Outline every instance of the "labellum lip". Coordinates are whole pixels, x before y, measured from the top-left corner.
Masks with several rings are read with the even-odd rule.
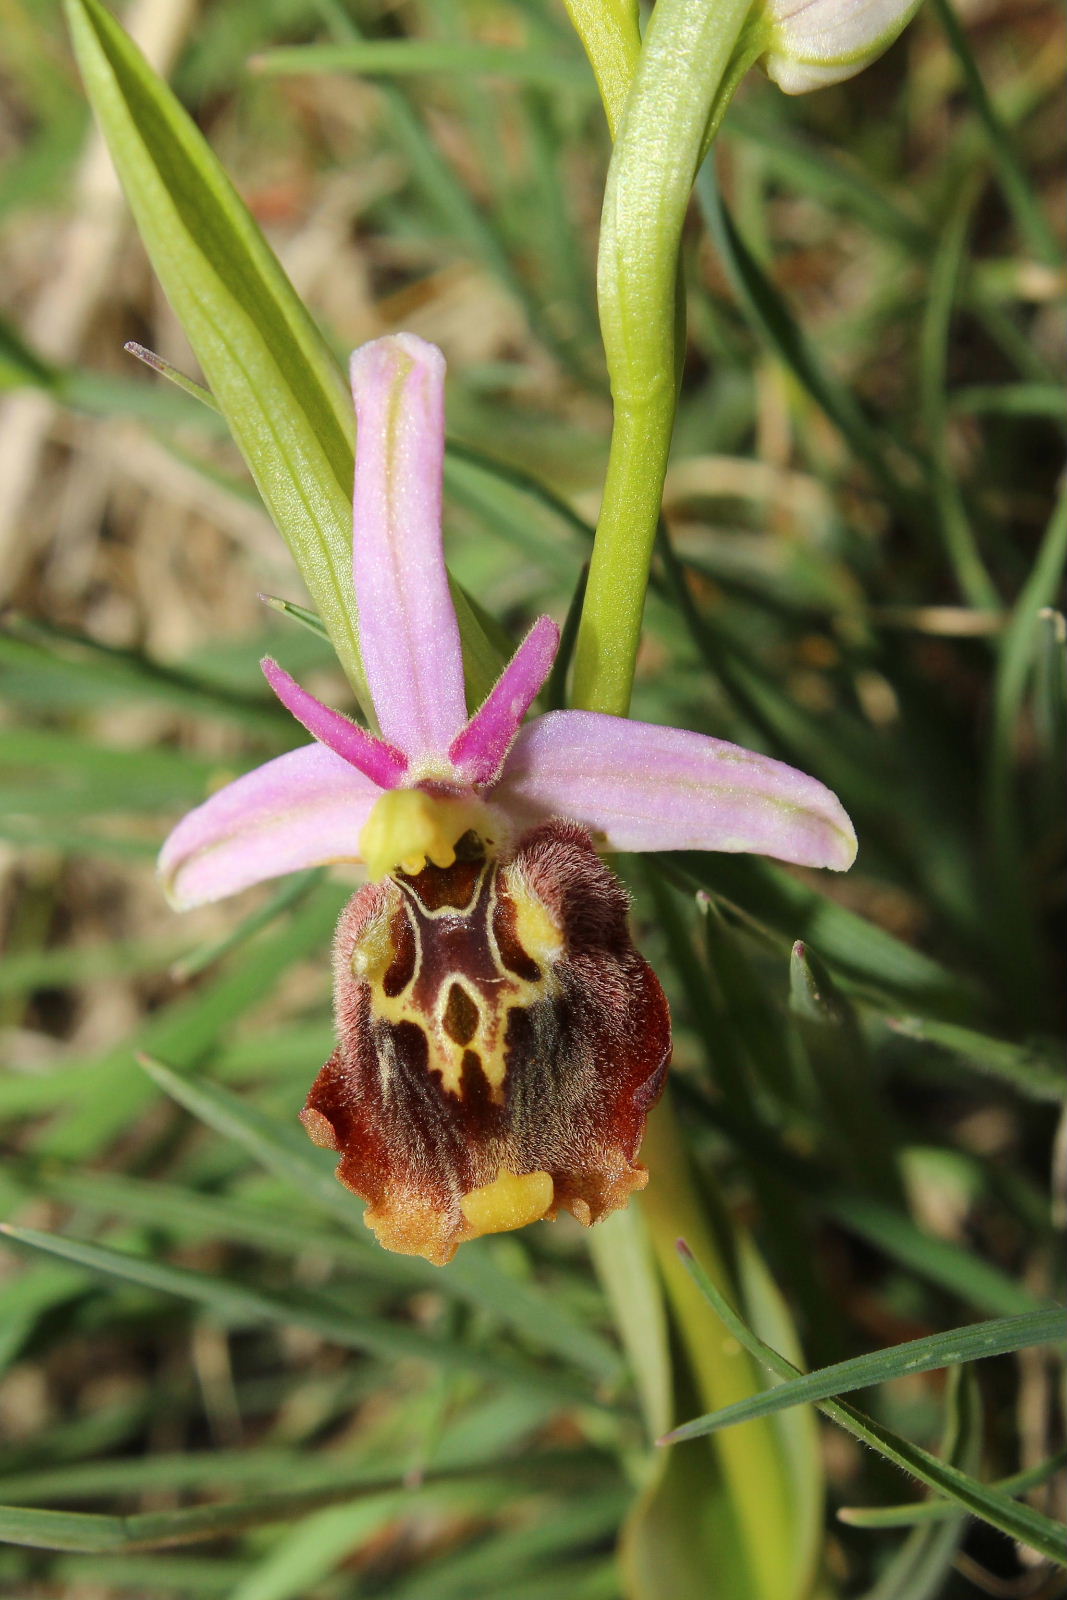
[[[587,1225],[623,1205],[648,1177],[636,1160],[647,1113],[661,1092],[671,1046],[669,1016],[662,989],[629,938],[627,896],[577,824],[552,821],[530,831],[507,856],[488,856],[474,833],[463,836],[454,863],[371,884],[352,899],[341,920],[336,943],[338,1046],[311,1091],[302,1119],[313,1139],[340,1152],[339,1178],[369,1202],[366,1219],[385,1247],[446,1263],[463,1240],[519,1226],[565,1209]]]

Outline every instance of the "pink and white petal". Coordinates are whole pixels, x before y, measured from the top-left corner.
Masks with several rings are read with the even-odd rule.
[[[699,850],[758,853],[796,864],[846,870],[857,854],[854,829],[836,796],[816,779],[771,758],[699,734],[589,712],[565,711],[546,714],[526,726],[516,739],[492,799],[522,826],[550,816],[569,817],[585,826],[603,849],[624,851]]]
[[[354,502],[354,577],[363,661],[382,735],[413,760],[442,759],[467,719],[460,637],[449,589],[442,544],[441,507],[444,442],[444,360],[438,348],[406,332],[382,338],[356,350],[350,364],[357,423]]]
[[[320,742],[358,770],[381,788],[393,788],[400,784],[408,769],[408,760],[400,750],[368,732],[306,691],[270,657],[264,657],[260,664],[269,685],[286,709]]]
[[[548,676],[559,646],[560,631],[549,616],[541,616],[529,631],[480,708],[452,744],[449,753],[453,765],[464,781],[485,786],[495,781],[525,716]]]
[[[166,839],[159,858],[159,870],[168,898],[179,910],[210,902],[276,876],[341,860],[359,860],[359,836],[382,789],[340,757],[318,743],[282,755],[227,785],[186,816]]]

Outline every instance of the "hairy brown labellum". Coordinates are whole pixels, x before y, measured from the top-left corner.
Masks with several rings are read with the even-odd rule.
[[[396,874],[357,893],[341,917],[335,944],[336,1010],[339,1044],[312,1087],[302,1118],[313,1140],[341,1153],[337,1176],[370,1204],[365,1218],[385,1247],[445,1264],[463,1240],[568,1211],[587,1225],[623,1205],[648,1179],[636,1158],[648,1112],[662,1091],[670,1050],[670,1016],[660,984],[629,938],[627,894],[599,857],[582,827],[553,821],[529,831],[507,857],[491,858],[473,832],[459,841],[454,865]]]

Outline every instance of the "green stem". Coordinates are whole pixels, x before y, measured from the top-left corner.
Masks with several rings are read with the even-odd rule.
[[[691,0],[657,0],[620,118],[606,187],[598,266],[600,319],[616,411],[604,495],[576,651],[574,703],[620,715],[628,709],[651,558],[676,408],[681,301],[677,291],[681,234],[695,174],[723,100],[723,91],[735,86],[737,54],[752,0],[730,0],[694,5]],[[608,119],[619,115],[617,86]]]
[[[573,704],[622,716],[627,713],[676,407],[683,319],[679,280],[680,239],[694,178],[736,85],[756,54],[755,40],[745,36],[750,0],[658,0],[629,86],[625,80],[636,34],[627,30],[628,0],[601,9],[581,0],[565,0],[594,67],[616,143],[608,176],[598,264],[599,312],[616,410],[605,487],[576,647]],[[653,1177],[639,1209],[612,1219],[593,1242],[593,1256],[616,1309],[641,1385],[646,1414],[656,1427],[670,1405],[669,1368],[661,1295],[647,1252],[653,1257],[698,1391],[705,1405],[747,1397],[760,1387],[751,1361],[740,1347],[709,1338],[705,1307],[674,1247],[683,1234],[727,1295],[738,1289],[708,1221],[668,1094],[650,1120],[642,1151]],[[719,1458],[755,1598],[781,1600],[794,1586],[794,1516],[777,1437],[769,1427],[743,1427],[719,1439]]]

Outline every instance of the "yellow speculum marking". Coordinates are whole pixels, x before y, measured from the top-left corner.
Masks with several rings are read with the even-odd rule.
[[[521,1176],[502,1170],[492,1182],[470,1191],[461,1199],[461,1209],[475,1236],[513,1230],[543,1218],[553,1205],[554,1187],[551,1175],[545,1171],[535,1171]]]
[[[553,993],[551,967],[563,952],[563,934],[544,905],[516,874],[509,878],[517,941],[542,970],[539,979],[526,979],[504,966],[492,929],[497,896],[496,840],[477,827],[489,813],[477,798],[438,797],[419,790],[389,790],[377,803],[361,837],[361,848],[371,870],[387,859],[408,879],[416,877],[429,861],[446,871],[456,860],[455,844],[466,833],[475,831],[487,850],[482,874],[465,913],[448,904],[434,913],[421,906],[417,916],[410,906],[411,885],[405,886],[404,900],[367,926],[351,956],[352,973],[370,983],[372,1017],[393,1026],[407,1021],[421,1029],[428,1037],[430,1066],[446,1092],[461,1097],[465,1058],[473,1052],[496,1103],[503,1103],[507,1065],[505,1050],[508,1016],[513,1007],[529,1007]],[[477,975],[461,969],[441,974],[431,1010],[418,994],[423,938],[430,936],[437,917],[453,920],[466,914],[484,928],[490,970]],[[394,955],[393,918],[407,915],[417,950],[412,977],[397,995],[386,994],[382,983]]]
[[[363,930],[353,949],[351,960],[351,969],[354,975],[376,985],[380,983],[395,954],[391,928],[392,914],[387,911],[376,916]]]
[[[515,930],[519,942],[528,955],[541,966],[551,965],[563,951],[562,932],[542,902],[520,881],[513,880],[510,887],[516,914]]]

